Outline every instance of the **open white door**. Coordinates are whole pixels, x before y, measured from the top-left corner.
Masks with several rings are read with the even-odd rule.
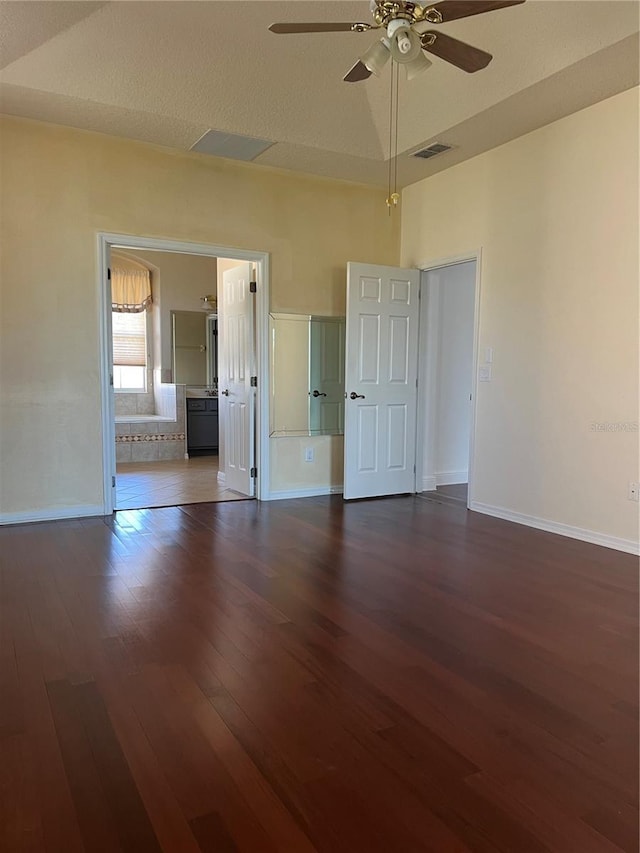
[[[255,389],[251,384],[254,360],[254,299],[250,289],[253,266],[249,263],[244,263],[223,272],[222,294],[218,294],[219,329],[219,412],[226,487],[251,497],[255,495],[255,478],[251,475],[254,464]]]
[[[344,498],[349,499],[415,492],[415,480],[419,298],[419,271],[349,262],[347,277],[345,403]]]

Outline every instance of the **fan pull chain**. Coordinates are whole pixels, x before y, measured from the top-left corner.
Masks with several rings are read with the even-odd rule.
[[[389,217],[391,214],[391,209],[392,205],[391,201],[392,185],[392,163],[393,125],[393,95],[394,91],[393,86],[393,76],[394,60],[391,58],[390,79],[390,94],[389,127],[389,143],[388,152],[389,156],[388,173],[388,192],[386,200],[386,203],[388,207]]]
[[[392,58],[391,63],[389,130],[389,163],[388,186],[388,195],[386,201],[390,215],[393,208],[398,206],[400,197],[397,191],[397,162],[398,140],[398,105],[399,83],[399,66]]]
[[[391,195],[392,202],[397,205],[399,201],[399,195],[397,191],[398,154],[398,136],[399,114],[399,83],[400,69],[398,64],[396,62],[395,73],[395,133],[394,156],[394,172],[393,191]]]

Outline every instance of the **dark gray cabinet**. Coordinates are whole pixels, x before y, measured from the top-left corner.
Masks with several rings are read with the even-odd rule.
[[[187,398],[187,438],[188,454],[201,455],[218,453],[219,443],[218,398]]]

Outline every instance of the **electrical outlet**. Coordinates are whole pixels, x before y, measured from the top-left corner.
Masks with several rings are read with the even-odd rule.
[[[636,502],[640,502],[640,483],[636,482],[629,482],[628,489],[628,499]]]
[[[314,460],[314,450],[312,447],[309,447],[305,448],[304,458],[305,462],[313,462]]]

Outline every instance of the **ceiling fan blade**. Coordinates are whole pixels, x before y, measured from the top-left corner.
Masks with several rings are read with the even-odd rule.
[[[469,73],[473,73],[486,67],[491,61],[493,57],[488,53],[440,32],[428,31],[422,35],[422,45],[424,50],[439,57],[444,60]]]
[[[371,76],[372,72],[359,60],[348,72],[343,79],[347,82],[358,82],[366,79]]]
[[[313,33],[326,32],[362,32],[378,28],[371,25],[359,22],[355,23],[345,22],[303,22],[301,23],[274,23],[268,28],[271,32],[279,34]]]
[[[435,3],[426,10],[425,19],[432,23],[443,23],[516,5],[522,4],[526,0],[441,0],[441,2]],[[433,9],[437,14],[432,14]]]

